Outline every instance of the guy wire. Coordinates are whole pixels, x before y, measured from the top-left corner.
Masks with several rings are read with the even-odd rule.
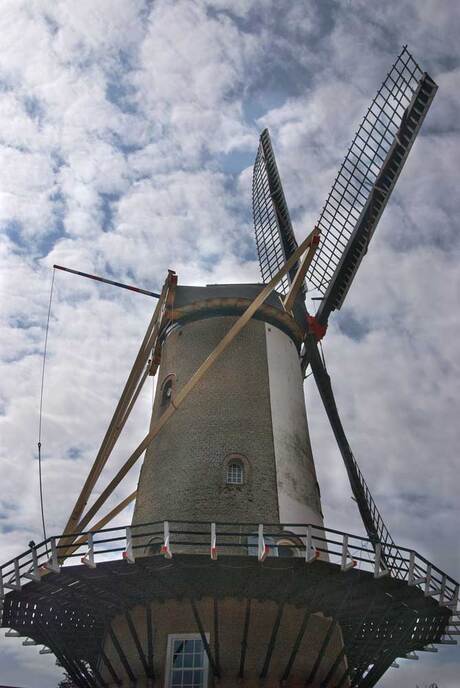
[[[44,540],[47,540],[45,521],[43,491],[42,472],[41,449],[42,425],[43,397],[44,393],[45,370],[48,336],[51,310],[55,273],[54,267],[53,269],[49,300],[46,326],[43,355],[40,396],[39,413],[38,440],[38,455],[39,477],[40,506]]]

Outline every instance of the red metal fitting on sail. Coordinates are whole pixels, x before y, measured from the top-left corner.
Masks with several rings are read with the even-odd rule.
[[[308,315],[307,317],[308,327],[308,331],[315,335],[316,341],[320,341],[326,333],[327,329],[327,325],[323,325],[318,322],[315,316]]]

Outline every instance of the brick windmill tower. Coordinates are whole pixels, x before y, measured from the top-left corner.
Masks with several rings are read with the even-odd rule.
[[[437,651],[433,644],[453,643],[458,627],[458,584],[415,551],[396,546],[385,526],[346,439],[328,375],[317,347],[332,312],[341,306],[437,89],[404,48],[372,103],[338,173],[315,230],[297,246],[268,133],[262,133],[253,176],[254,222],[263,283],[182,287],[170,271],[112,421],[62,536],[47,540],[1,567],[2,624],[28,645],[44,644],[41,652],[53,652],[78,687],[91,688],[122,686],[189,688],[244,686],[314,686],[318,687],[373,686],[398,657],[415,658],[415,650]],[[310,365],[339,446],[368,537],[358,536],[325,528],[309,437],[302,382]],[[150,431],[89,509],[88,500],[148,375],[158,375]],[[145,451],[137,489],[95,524],[91,520]],[[105,528],[111,519],[135,499],[133,522],[125,528]],[[309,315],[305,302],[306,287],[316,289],[321,303],[315,316]]]

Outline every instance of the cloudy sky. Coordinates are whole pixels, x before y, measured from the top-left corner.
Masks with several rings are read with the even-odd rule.
[[[1,252],[0,417],[1,431],[0,562],[22,552],[30,539],[41,540],[38,491],[37,436],[42,351],[53,262],[155,290],[161,288],[167,268],[176,269],[181,285],[260,280],[250,213],[251,172],[261,128],[269,126],[298,240],[311,231],[354,131],[403,43],[439,85],[438,94],[342,311],[333,319],[323,345],[344,423],[356,456],[396,542],[415,548],[452,576],[460,578],[458,476],[459,297],[460,293],[458,180],[460,101],[460,9],[456,0],[323,0],[283,3],[267,0],[0,0],[0,202]],[[43,419],[44,485],[48,533],[60,533],[112,413],[151,314],[153,300],[61,273],[56,275],[50,330]],[[312,439],[327,525],[362,532],[334,440],[310,377],[305,385]],[[0,682],[28,687],[51,688],[61,676],[53,660],[2,636],[0,640]],[[460,652],[455,647],[393,669],[379,684],[388,687],[439,684],[439,688],[454,688],[460,667]],[[107,470],[110,477],[146,432],[152,388],[145,391]],[[136,487],[137,469],[113,497],[113,505]],[[129,511],[116,522],[129,523]]]

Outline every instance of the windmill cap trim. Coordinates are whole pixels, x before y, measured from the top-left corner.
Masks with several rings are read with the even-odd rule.
[[[189,321],[224,316],[239,316],[244,312],[264,287],[264,284],[226,284],[222,285],[207,285],[206,287],[180,286],[176,287],[173,318],[174,322],[182,324]],[[263,321],[280,329],[288,335],[299,348],[305,332],[305,321],[300,318],[295,318],[284,310],[280,296],[276,292],[272,292],[264,303],[254,315],[254,319]]]

